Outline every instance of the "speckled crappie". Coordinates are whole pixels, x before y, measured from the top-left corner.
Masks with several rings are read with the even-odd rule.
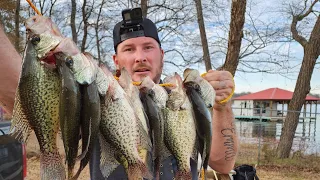
[[[61,156],[58,151],[56,143],[57,134],[59,129],[59,108],[60,92],[61,88],[59,75],[55,66],[55,62],[51,52],[52,49],[58,45],[62,38],[60,33],[55,27],[51,20],[45,17],[40,16],[36,16],[26,20],[26,28],[28,32],[28,39],[24,57],[20,79],[16,96],[19,98],[20,106],[21,110],[29,125],[34,130],[40,146],[40,173],[41,179],[57,179],[55,180],[65,179],[65,171]]]
[[[191,69],[186,69],[184,72],[184,86],[186,90],[188,96],[193,106],[195,117],[195,121],[197,130],[197,134],[199,139],[199,151],[202,158],[202,162],[200,167],[204,167],[204,170],[206,170],[208,166],[208,163],[210,155],[212,136],[212,110],[215,97],[215,92],[213,88],[209,82],[202,78],[197,70]]]
[[[72,58],[64,53],[60,52],[59,53],[55,53],[56,63],[59,74],[61,79],[60,110],[59,109],[60,115],[60,126],[65,152],[68,169],[68,180],[73,176],[73,171],[75,164],[78,151],[79,140],[80,126],[80,119],[81,97],[80,88],[72,73],[70,69]]]
[[[138,88],[134,85],[131,77],[127,70],[124,68],[121,69],[121,74],[119,78],[119,83],[129,98],[129,101],[135,113],[137,126],[138,126],[139,135],[138,144],[138,150],[141,158],[151,172],[153,171],[152,162],[152,145],[149,132],[149,123],[148,118],[143,107],[142,103],[140,99],[140,93]]]
[[[171,154],[167,148],[164,143],[164,110],[166,106],[166,101],[168,100],[168,96],[167,92],[164,88],[157,84],[156,85],[148,75],[142,81],[139,87],[141,94],[141,99],[144,105],[145,110],[149,120],[150,128],[153,139],[153,150],[154,170],[156,174],[156,179],[159,179],[160,163],[166,158],[171,155]]]
[[[56,139],[59,128],[59,110],[60,88],[61,89],[59,76],[56,70],[47,68],[36,58],[37,56],[34,46],[35,41],[31,40],[33,43],[29,41],[27,47],[19,85],[19,91],[22,108],[31,127],[35,132],[39,143],[41,155],[40,154],[41,179],[65,179],[65,170],[62,161],[61,156],[59,155],[56,143]]]
[[[85,167],[88,163],[91,157],[92,152],[94,143],[98,137],[99,127],[101,118],[100,97],[98,92],[98,88],[96,80],[89,84],[80,85],[81,97],[81,108],[80,125],[81,129],[82,151],[82,155],[79,169],[76,174],[74,179],[77,179],[81,172]],[[91,61],[95,61],[90,53],[85,53],[85,56]],[[96,71],[98,70],[98,66],[96,65]]]
[[[164,83],[170,83],[174,85],[174,87],[166,87],[170,92],[168,95],[168,99],[166,103],[165,117],[164,128],[164,135],[165,143],[171,152],[177,160],[178,169],[175,175],[175,179],[192,179],[190,164],[190,159],[193,153],[196,141],[196,132],[194,118],[191,104],[184,90],[181,77],[177,73],[173,76],[169,76],[164,79]]]
[[[68,38],[64,38],[55,49],[53,52],[61,52],[66,54],[71,57],[72,57],[72,66],[70,66],[70,69],[74,76],[74,79],[80,84],[90,84],[96,79],[96,75],[97,73],[96,68],[93,62],[91,61],[82,53],[80,51],[72,39]]]
[[[106,78],[109,79],[109,83],[106,94],[102,101],[101,114],[100,130],[105,139],[120,153],[120,158],[116,159],[126,168],[129,179],[139,179],[142,177],[150,179],[152,178],[152,174],[149,171],[147,167],[144,163],[142,159],[139,155],[138,149],[139,139],[139,130],[137,121],[138,121],[133,108],[132,107],[128,96],[123,89],[119,84],[113,77],[111,73],[106,71]],[[125,161],[129,165],[124,164]],[[121,159],[125,157],[125,160]]]

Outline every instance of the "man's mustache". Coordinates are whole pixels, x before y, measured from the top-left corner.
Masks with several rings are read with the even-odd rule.
[[[133,68],[134,73],[135,72],[143,69],[151,70],[153,68],[151,66],[145,65],[140,65]]]

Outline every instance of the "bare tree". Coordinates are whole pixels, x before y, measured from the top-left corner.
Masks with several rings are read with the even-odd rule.
[[[15,17],[15,36],[16,36],[15,40],[14,45],[17,51],[19,51],[20,47],[20,0],[17,0],[16,2]]]
[[[231,18],[229,34],[228,47],[226,58],[225,62],[223,66],[223,69],[229,71],[234,76],[239,62],[239,56],[240,52],[241,42],[243,35],[243,28],[245,20],[246,2],[246,0],[233,0],[232,3],[231,14]]]
[[[87,12],[87,0],[83,0],[82,11],[83,25],[84,23],[83,30],[83,34],[81,48],[81,52],[84,52],[86,48],[86,44],[88,32],[88,27],[89,25],[88,20],[89,16]]]
[[[206,33],[203,16],[202,9],[202,5],[201,0],[195,0],[195,3],[197,11],[197,16],[198,24],[200,32],[201,41],[203,50],[203,59],[205,63],[206,71],[212,69],[210,56],[207,39],[206,34]]]
[[[313,0],[311,5],[308,8],[308,0],[305,0],[303,9],[301,13],[295,14],[293,10],[293,6],[291,6],[292,19],[291,28],[292,35],[295,40],[303,47],[304,51],[304,55],[301,67],[296,84],[292,99],[289,104],[288,109],[289,111],[285,119],[284,125],[282,131],[279,144],[277,148],[277,154],[279,158],[288,158],[290,154],[291,149],[299,118],[300,113],[295,112],[300,111],[305,101],[305,99],[311,88],[310,83],[311,78],[317,59],[320,54],[320,38],[319,34],[320,30],[320,21],[319,12],[314,11],[314,7],[318,2],[318,0]],[[297,24],[306,18],[311,16],[316,15],[317,19],[313,28],[310,35],[309,40],[299,34],[297,28]]]
[[[148,7],[148,0],[141,0],[141,4],[142,14],[143,17],[147,17]]]
[[[71,18],[70,23],[72,35],[72,38],[75,43],[77,43],[77,39],[76,24],[75,20],[76,16],[76,0],[71,0]]]
[[[100,5],[99,11],[97,17],[95,28],[96,40],[97,52],[98,56],[98,60],[101,61],[101,54],[100,45],[99,30],[99,24],[100,18],[104,4],[105,4],[105,0],[102,0],[102,1]]]

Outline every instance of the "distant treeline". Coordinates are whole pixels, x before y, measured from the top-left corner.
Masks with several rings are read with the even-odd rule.
[[[250,92],[243,92],[239,93],[234,93],[233,98],[234,98],[245,95],[250,94],[252,93]]]

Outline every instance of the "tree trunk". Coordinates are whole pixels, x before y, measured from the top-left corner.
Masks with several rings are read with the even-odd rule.
[[[243,33],[242,31],[245,20],[246,4],[246,0],[233,0],[232,3],[231,14],[231,18],[229,34],[228,47],[226,58],[225,62],[222,68],[223,69],[229,71],[234,77],[239,61],[239,56],[241,44],[242,36],[243,38]]]
[[[17,51],[20,52],[20,30],[19,32],[20,26],[20,0],[17,0],[16,2],[15,17],[15,36],[14,45]]]
[[[302,106],[305,102],[305,99],[311,88],[310,86],[310,82],[316,61],[320,54],[320,38],[319,34],[320,30],[320,17],[318,16],[317,20],[308,41],[303,37],[299,35],[296,28],[297,22],[302,20],[305,17],[312,12],[312,8],[317,1],[315,2],[306,13],[302,15],[294,16],[291,26],[291,31],[294,39],[302,45],[304,49],[304,55],[303,60],[293,95],[292,100],[290,101],[288,109],[289,111],[285,119],[284,125],[282,131],[279,144],[277,148],[277,154],[278,158],[288,158],[290,154],[297,125],[299,121],[299,117],[300,113],[292,112],[292,111],[301,111]]]
[[[201,41],[203,49],[203,59],[205,63],[206,71],[212,69],[211,61],[210,56],[208,45],[205,28],[203,17],[202,9],[202,5],[201,0],[195,0],[195,3],[197,11],[197,17],[200,33]]]
[[[84,52],[86,48],[86,43],[88,31],[88,25],[87,16],[88,16],[86,12],[86,2],[88,1],[84,0],[83,1],[82,11],[83,19],[84,26],[83,31],[83,36],[81,48],[81,52]]]
[[[71,0],[71,5],[72,3],[71,10],[71,20],[70,24],[72,33],[72,37],[73,41],[77,44],[77,38],[76,25],[75,21],[76,15],[76,0]]]
[[[141,6],[142,12],[142,16],[146,18],[147,17],[148,5],[147,7],[148,3],[148,0],[141,0]]]
[[[101,60],[101,53],[100,46],[99,31],[99,25],[100,17],[102,12],[103,6],[105,2],[105,0],[102,0],[101,5],[99,9],[99,12],[97,18],[95,29],[96,42],[98,57],[99,63]]]

